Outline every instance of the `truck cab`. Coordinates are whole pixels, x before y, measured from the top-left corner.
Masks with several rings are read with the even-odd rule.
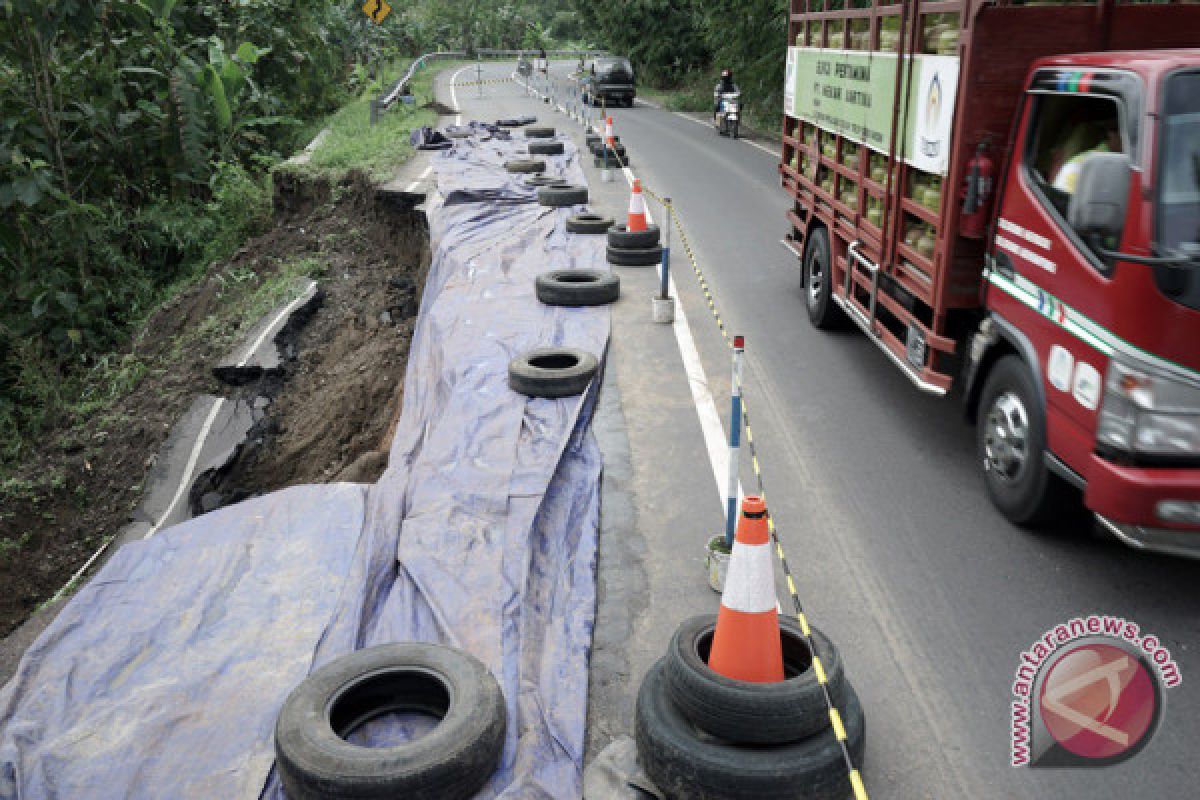
[[[1015,124],[1014,141],[1000,192],[986,271],[985,302],[992,326],[1007,325],[1010,338],[1022,339],[1041,397],[1028,400],[1043,405],[1044,455],[1053,477],[1075,484],[1107,529],[1131,545],[1181,554],[1200,555],[1200,50],[1101,52],[1039,59],[1030,70]],[[1036,411],[1019,411],[1021,398],[1012,385],[983,395],[977,415],[984,432],[984,462],[1001,492],[1012,482],[1013,449],[1039,442],[1021,441],[1021,418],[1037,422]]]
[[[977,457],[993,504],[1014,523],[1035,529],[1082,500],[1113,535],[1137,548],[1200,558],[1200,49],[1195,49],[1200,5],[1176,2],[957,0],[844,3],[834,0],[791,0],[780,177],[793,202],[785,244],[799,257],[807,312],[818,329],[852,324],[861,329],[922,392],[960,396],[977,428]]]

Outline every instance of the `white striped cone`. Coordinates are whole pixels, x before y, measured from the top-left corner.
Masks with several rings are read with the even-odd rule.
[[[784,680],[782,649],[774,582],[774,572],[765,504],[760,497],[749,496],[744,499],[709,657],[708,666],[718,673],[732,679],[754,682],[774,682]]]
[[[639,178],[635,179],[633,184],[627,220],[627,231],[643,231],[647,230],[646,208]]]

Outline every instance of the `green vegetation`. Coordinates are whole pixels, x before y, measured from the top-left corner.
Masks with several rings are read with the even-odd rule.
[[[645,0],[617,3],[599,3],[583,0],[574,2],[584,32],[599,44],[631,59],[641,79],[653,87],[669,90],[662,100],[672,110],[706,111],[712,109],[712,89],[722,68],[731,68],[741,89],[751,126],[773,131],[781,121],[788,6],[786,0],[720,0],[716,2]]]
[[[332,172],[356,168],[382,178],[409,154],[400,134],[434,118],[419,105],[388,113],[379,127],[368,129],[368,98],[384,81],[399,76],[399,61],[430,50],[552,46],[555,38],[579,35],[579,16],[549,0],[459,2],[428,0],[399,5],[381,27],[370,24],[356,2],[241,0],[0,0],[0,325],[0,476],[25,457],[44,430],[105,409],[137,385],[148,367],[127,353],[129,338],[163,302],[202,278],[209,264],[226,256],[270,223],[271,169],[328,123],[334,132],[313,163]]]

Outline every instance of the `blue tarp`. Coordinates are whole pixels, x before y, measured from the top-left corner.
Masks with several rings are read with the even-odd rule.
[[[302,486],[223,509],[124,548],[77,594],[26,655],[14,680],[0,692],[0,798],[170,797],[282,798],[273,773],[272,726],[282,699],[311,669],[354,649],[394,641],[440,641],[466,649],[488,665],[501,683],[509,709],[508,739],[500,768],[480,797],[577,798],[580,793],[599,505],[600,455],[588,427],[597,381],[582,398],[528,399],[507,388],[508,361],[535,346],[566,344],[603,356],[610,325],[606,308],[547,308],[534,299],[534,276],[551,268],[604,268],[603,239],[565,233],[567,210],[542,208],[520,178],[504,172],[502,162],[525,155],[520,135],[510,142],[462,140],[433,159],[439,188],[427,207],[435,248],[407,367],[403,410],[387,470],[376,485]],[[555,175],[583,183],[577,152],[568,141],[566,155],[547,158]],[[365,735],[378,741],[396,734],[381,726]]]

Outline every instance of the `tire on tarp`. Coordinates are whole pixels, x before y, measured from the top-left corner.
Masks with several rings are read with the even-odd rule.
[[[421,643],[388,644],[354,652],[327,663],[299,684],[286,699],[275,724],[275,744],[278,772],[289,800],[321,800],[332,797],[342,800],[381,800],[392,797],[436,797],[454,800],[470,798],[491,778],[502,753],[507,725],[505,702],[497,681],[482,663],[467,653],[441,645]],[[384,713],[422,712],[442,718],[436,727],[420,738],[396,746],[375,748],[354,745],[345,739],[355,729]]]
[[[521,174],[530,173],[541,173],[545,171],[547,165],[545,161],[536,159],[516,159],[505,162],[504,167],[508,172]]]
[[[555,398],[578,395],[587,388],[598,368],[598,359],[591,354],[576,348],[560,347],[547,347],[532,350],[509,363],[509,385],[514,391],[532,397]]]
[[[568,217],[566,224],[566,230],[571,233],[584,234],[605,234],[612,226],[614,222],[612,218],[589,212],[582,212]]]
[[[538,188],[538,201],[541,205],[553,207],[567,207],[585,204],[589,201],[589,195],[587,187],[562,182]]]
[[[538,299],[545,304],[555,306],[596,306],[615,302],[619,296],[619,278],[606,270],[578,269],[565,269],[547,272],[537,276],[535,280],[535,288]]]
[[[528,152],[532,155],[560,155],[564,154],[565,150],[563,142],[559,141],[534,141],[529,143],[528,148]]]
[[[690,617],[678,627],[670,642],[665,659],[665,683],[673,703],[688,720],[706,733],[732,742],[758,744],[781,744],[805,738],[827,728],[830,722],[825,695],[812,667],[812,654],[799,623],[790,617],[779,616],[785,677],[783,682],[751,682],[732,679],[715,672],[707,666],[707,660],[716,622],[715,613]],[[810,627],[813,643],[822,666],[834,704],[839,707],[844,699],[846,681],[840,655],[831,641],[818,629]]]
[[[524,131],[526,138],[532,139],[537,138],[541,139],[554,137],[556,133],[555,128],[547,126],[543,127],[538,127],[527,127]]]
[[[832,728],[794,743],[771,746],[733,744],[700,734],[671,701],[665,685],[664,665],[661,659],[648,673],[638,693],[635,712],[635,737],[641,766],[652,781],[667,797],[691,800],[842,800],[853,795],[842,750]],[[847,746],[855,765],[861,765],[865,739],[865,719],[857,694],[848,686],[844,704],[840,710],[847,736]]]

